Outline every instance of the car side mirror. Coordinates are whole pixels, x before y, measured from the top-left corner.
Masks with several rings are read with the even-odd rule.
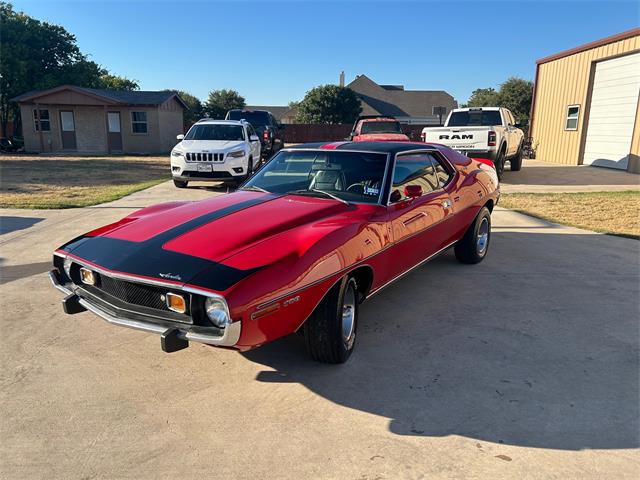
[[[522,128],[522,125],[520,123],[516,123],[512,125],[516,128]]]
[[[278,126],[280,130],[284,130],[286,128],[285,124],[279,124]]]
[[[399,190],[397,189],[396,189],[391,192],[389,200],[390,200],[390,203],[394,203],[399,202],[402,198],[402,196]]]
[[[177,140],[182,141],[185,137],[185,135],[184,134],[180,134],[176,136]]]
[[[419,185],[407,185],[404,190],[405,196],[409,198],[414,198],[422,196],[423,190],[422,192],[422,187]]]
[[[256,135],[251,135],[250,137],[250,141],[253,142],[259,141],[259,137]]]

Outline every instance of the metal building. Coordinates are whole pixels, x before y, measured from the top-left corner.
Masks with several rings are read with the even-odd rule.
[[[640,27],[537,60],[536,75],[531,114],[530,134],[537,160],[575,165],[585,164],[620,169],[640,174],[640,111],[638,107],[640,92]]]

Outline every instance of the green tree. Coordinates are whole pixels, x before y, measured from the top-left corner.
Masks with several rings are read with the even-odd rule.
[[[242,109],[246,106],[245,98],[240,95],[237,91],[228,89],[210,91],[208,99],[204,107],[205,112],[213,119],[223,119],[229,109]]]
[[[139,85],[137,81],[129,79],[125,77],[118,76],[106,73],[99,77],[100,88],[104,89],[117,90],[125,90],[130,91],[139,90]]]
[[[170,91],[176,93],[184,101],[188,108],[184,113],[184,122],[185,130],[204,116],[204,112],[202,102],[196,97],[188,92],[176,89],[168,89],[164,91]]]
[[[511,77],[501,85],[499,93],[499,106],[507,108],[512,112],[517,121],[524,124],[528,123],[533,95],[533,82],[515,77]]]
[[[21,12],[16,12],[10,3],[0,1],[0,63],[2,70],[0,77],[0,125],[2,136],[6,135],[7,122],[12,121],[18,131],[20,127],[20,119],[18,105],[8,101],[14,97],[31,90],[52,88],[64,84],[70,84],[93,88],[110,88],[114,87],[130,89],[137,88],[137,82],[124,78],[110,75],[108,71],[82,54],[77,45],[75,37],[61,26],[37,20]]]
[[[491,88],[480,88],[473,91],[467,103],[463,107],[480,107],[499,106],[499,93],[495,89]]]
[[[362,111],[360,101],[356,93],[351,89],[334,85],[322,85],[314,88],[307,92],[304,98],[298,105],[296,120],[301,123],[328,124],[353,123]]]

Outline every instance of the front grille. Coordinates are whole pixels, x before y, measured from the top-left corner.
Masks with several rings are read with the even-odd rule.
[[[199,178],[218,179],[229,179],[233,178],[233,175],[226,171],[199,172],[195,171],[186,170],[182,172],[181,177]]]
[[[165,311],[170,311],[163,299],[168,290],[158,287],[150,286],[138,284],[116,279],[99,274],[99,282],[98,287],[106,293],[127,303]]]
[[[186,162],[199,162],[203,161],[214,162],[224,162],[224,153],[186,153]]]
[[[96,278],[96,285],[83,284],[79,275],[79,265],[74,263],[71,270],[72,281],[82,289],[93,296],[102,300],[120,309],[124,309],[144,315],[182,322],[193,323],[190,314],[191,294],[169,287],[165,287],[143,284],[114,278],[94,271]],[[182,313],[174,312],[167,307],[165,297],[168,292],[176,293],[185,297],[188,312]]]

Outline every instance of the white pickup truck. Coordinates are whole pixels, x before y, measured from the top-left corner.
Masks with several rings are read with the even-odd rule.
[[[505,162],[509,160],[511,171],[520,171],[522,164],[524,134],[508,109],[497,107],[483,107],[481,108],[464,108],[452,110],[446,120],[444,127],[427,127],[422,130],[422,140],[431,143],[440,143],[471,157],[491,159],[494,163],[499,178],[502,177]]]

